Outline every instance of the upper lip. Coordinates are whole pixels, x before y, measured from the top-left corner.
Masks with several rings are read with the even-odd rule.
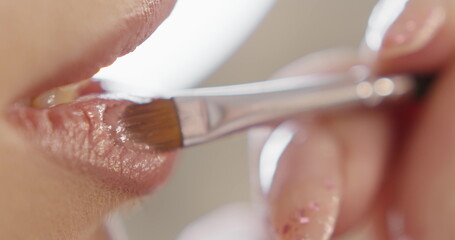
[[[160,154],[128,149],[132,145],[127,145],[118,140],[112,125],[106,123],[104,116],[105,112],[101,112],[101,107],[112,108],[122,107],[132,103],[121,101],[88,99],[81,102],[75,102],[45,109],[37,109],[21,104],[13,104],[8,116],[12,121],[26,131],[46,152],[51,154],[51,159],[55,159],[64,166],[92,175],[113,187],[125,188],[129,192],[143,193],[151,190],[168,174],[172,161],[173,153]],[[30,89],[18,98],[32,98],[48,89],[89,78],[95,74],[100,68],[110,64],[118,57],[131,51],[149,36],[169,13],[175,1],[171,0],[155,1],[137,1],[141,3],[134,12],[119,20],[117,28],[111,31],[82,51],[81,57],[65,64],[60,68],[49,78],[45,79],[37,86]],[[107,146],[111,149],[106,149],[102,146]]]
[[[132,8],[131,13],[119,19],[117,24],[115,24],[115,28],[105,34],[89,45],[80,50],[79,58],[68,61],[50,75],[42,80],[39,84],[27,90],[20,98],[34,96],[48,89],[68,84],[74,82],[89,78],[98,72],[100,68],[110,65],[119,57],[131,52],[149,36],[169,14],[176,0],[160,0],[156,1],[138,1],[137,6]]]

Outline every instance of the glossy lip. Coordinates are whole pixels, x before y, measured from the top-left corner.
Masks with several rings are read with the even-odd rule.
[[[44,150],[54,162],[80,174],[88,174],[103,182],[110,187],[119,188],[134,194],[143,194],[151,191],[168,176],[173,162],[175,152],[159,153],[143,146],[138,146],[128,139],[120,132],[121,126],[117,124],[122,110],[132,102],[124,100],[116,100],[99,98],[99,86],[92,82],[88,93],[92,94],[78,99],[74,102],[62,104],[48,108],[33,108],[20,103],[14,103],[8,114],[10,120],[24,130],[25,134]],[[88,78],[95,74],[101,67],[109,65],[118,57],[131,51],[154,31],[159,24],[169,13],[175,1],[164,1],[140,1],[139,10],[123,19],[116,29],[90,48],[86,49],[84,57],[63,67],[50,78],[25,93],[19,99],[35,97],[46,90]]]

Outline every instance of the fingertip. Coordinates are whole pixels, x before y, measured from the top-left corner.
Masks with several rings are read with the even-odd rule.
[[[446,30],[439,34],[426,46],[414,52],[403,55],[390,56],[382,51],[378,52],[378,57],[376,63],[376,71],[380,74],[385,74],[404,73],[402,72],[417,74],[431,74],[436,73],[452,58],[453,52],[455,49],[455,45],[453,33]]]
[[[379,2],[375,9],[370,17],[369,24],[365,37],[365,47],[369,49],[369,56],[374,59],[375,70],[380,74],[388,74],[408,72],[411,73],[432,73],[438,70],[451,56],[455,46],[455,34],[452,30],[454,25],[454,18],[451,13],[455,10],[452,1],[442,0],[384,0]]]
[[[339,208],[341,188],[341,163],[340,144],[330,131],[313,123],[303,122],[292,120],[279,125],[268,137],[264,144],[259,155],[259,181],[268,211],[268,222],[270,222],[271,233],[278,239],[308,238],[313,239],[329,239],[333,231]]]

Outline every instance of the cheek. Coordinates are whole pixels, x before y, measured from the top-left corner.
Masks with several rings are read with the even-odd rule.
[[[23,0],[19,1],[0,1],[0,29],[6,29],[6,34],[1,34],[0,39],[0,70],[0,79],[2,87],[2,96],[9,95],[12,89],[21,89],[24,84],[34,80],[38,80],[54,71],[58,64],[75,57],[80,49],[91,42],[89,38],[96,39],[100,34],[100,26],[106,25],[110,22],[115,23],[114,19],[105,17],[118,15],[121,8],[120,1],[101,1],[97,0],[91,1],[83,0],[78,2],[71,0],[60,1],[52,0],[35,1],[31,0]],[[95,12],[99,18],[95,20]],[[108,15],[107,11],[112,11]]]

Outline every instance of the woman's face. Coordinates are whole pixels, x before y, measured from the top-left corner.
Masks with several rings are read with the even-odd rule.
[[[0,123],[0,190],[2,188],[0,230],[4,239],[91,239],[95,233],[102,234],[102,221],[105,215],[120,204],[145,192],[152,191],[167,175],[172,164],[172,153],[162,154],[145,154],[139,159],[136,152],[118,143],[111,131],[108,116],[115,118],[121,108],[109,101],[100,101],[91,99],[74,102],[74,91],[49,94],[48,90],[91,77],[102,67],[110,64],[117,57],[131,51],[151,34],[172,9],[175,0],[22,0],[0,2],[0,82],[0,107],[2,111]],[[51,108],[49,104],[52,97],[65,100],[59,100],[53,103],[69,102]],[[80,87],[89,92],[97,92],[95,85]],[[45,93],[44,101],[37,98]]]

